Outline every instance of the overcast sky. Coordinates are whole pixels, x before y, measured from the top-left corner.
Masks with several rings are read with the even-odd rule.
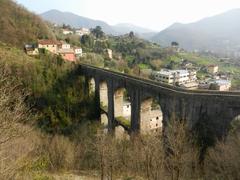
[[[41,13],[47,11],[51,9],[59,9],[57,10],[72,12],[79,15],[91,18],[105,21],[111,25],[119,23],[130,23],[148,28],[159,31],[176,22],[184,23],[188,23],[193,22],[200,19],[227,11],[233,9],[240,8],[240,0],[17,0],[17,2],[23,5],[33,12],[37,13]]]

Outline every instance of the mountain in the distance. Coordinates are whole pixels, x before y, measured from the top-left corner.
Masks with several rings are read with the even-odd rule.
[[[128,23],[121,23],[119,24],[115,25],[112,27],[116,30],[115,31],[121,34],[125,34],[130,32],[128,31],[132,31],[137,33],[138,34],[152,33],[154,31],[146,28],[141,27]]]
[[[75,28],[85,27],[88,28],[93,28],[97,26],[101,26],[104,32],[108,34],[119,35],[128,33],[133,30],[136,34],[142,34],[152,32],[152,30],[151,30],[137,26],[130,24],[125,23],[119,24],[112,26],[103,21],[97,20],[95,20],[77,15],[70,12],[62,12],[58,10],[51,10],[41,14],[40,15],[43,19],[53,23],[55,23],[59,25],[66,24],[71,26]]]
[[[63,12],[56,10],[50,10],[40,15],[43,19],[53,23],[60,24],[58,25],[66,24],[71,26],[75,28],[85,27],[88,28],[92,28],[97,26],[101,26],[104,32],[111,34],[114,34],[115,32],[111,26],[104,22],[103,21],[95,20],[77,15],[70,12]]]
[[[170,45],[172,41],[177,41],[180,45],[182,47],[188,50],[208,50],[216,52],[236,51],[240,50],[240,9],[236,9],[211,17],[206,18],[196,22],[195,23],[185,24],[176,23],[152,37],[152,40],[166,46]]]

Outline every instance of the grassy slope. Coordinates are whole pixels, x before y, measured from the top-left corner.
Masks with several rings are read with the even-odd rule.
[[[240,73],[240,69],[237,67],[233,65],[231,65],[225,62],[222,62],[218,59],[213,57],[199,56],[195,54],[189,53],[180,53],[180,56],[184,58],[185,59],[187,59],[200,65],[206,65],[215,64],[219,65],[220,71],[232,73],[234,74],[235,73]]]
[[[35,62],[35,59],[28,56],[22,51],[16,48],[11,46],[11,47],[0,41],[0,64],[5,66],[9,74],[15,75],[16,78],[21,78],[23,74],[21,73],[26,72],[30,72]]]

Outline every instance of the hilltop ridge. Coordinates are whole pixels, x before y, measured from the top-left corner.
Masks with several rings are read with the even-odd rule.
[[[196,22],[186,24],[176,23],[167,28],[151,38],[152,41],[157,42],[164,46],[169,46],[173,40],[179,42],[180,46],[185,49],[190,50],[195,50],[204,51],[206,50],[215,52],[220,54],[224,54],[228,55],[230,53],[235,54],[239,50],[239,46],[240,38],[239,39],[240,23],[237,21],[240,17],[240,9],[234,9],[224,13],[202,19]]]
[[[138,34],[150,33],[155,31],[149,29],[137,26],[132,24],[126,23],[122,23],[114,25],[110,25],[104,21],[91,19],[86,17],[80,16],[76,14],[69,12],[64,12],[57,10],[53,9],[48,11],[41,14],[40,15],[42,18],[52,23],[55,23],[59,25],[66,24],[67,24],[75,28],[85,27],[88,28],[94,28],[97,26],[101,26],[104,32],[108,34],[116,35],[120,35],[128,33],[131,31],[133,31]]]

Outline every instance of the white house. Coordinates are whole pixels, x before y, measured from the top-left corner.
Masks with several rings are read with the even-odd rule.
[[[75,54],[77,57],[82,57],[83,53],[82,48],[76,47],[74,48]]]
[[[191,72],[187,70],[173,70],[163,69],[160,71],[153,71],[152,75],[156,81],[165,83],[170,84],[176,84],[174,83],[182,84],[194,81],[197,79],[196,74],[196,72]]]
[[[89,35],[90,34],[90,30],[86,28],[81,28],[77,30],[76,29],[75,34],[81,36],[85,35]]]
[[[131,103],[129,102],[124,102],[123,107],[123,116],[126,117],[130,117],[131,115]]]
[[[34,44],[26,44],[24,47],[24,49],[27,54],[27,55],[34,56],[38,55],[39,53],[37,46]]]
[[[73,34],[73,31],[66,29],[64,29],[62,30],[64,35]]]
[[[210,88],[212,90],[225,91],[229,91],[229,90],[231,87],[231,81],[227,80],[226,80],[221,79],[217,80],[213,83],[211,83]]]
[[[199,85],[199,89],[207,89],[221,91],[229,91],[231,87],[231,82],[230,80],[222,79],[214,79],[216,80],[212,80],[200,83]]]
[[[62,49],[70,49],[71,47],[71,45],[67,43],[64,43],[63,41],[62,45]]]

